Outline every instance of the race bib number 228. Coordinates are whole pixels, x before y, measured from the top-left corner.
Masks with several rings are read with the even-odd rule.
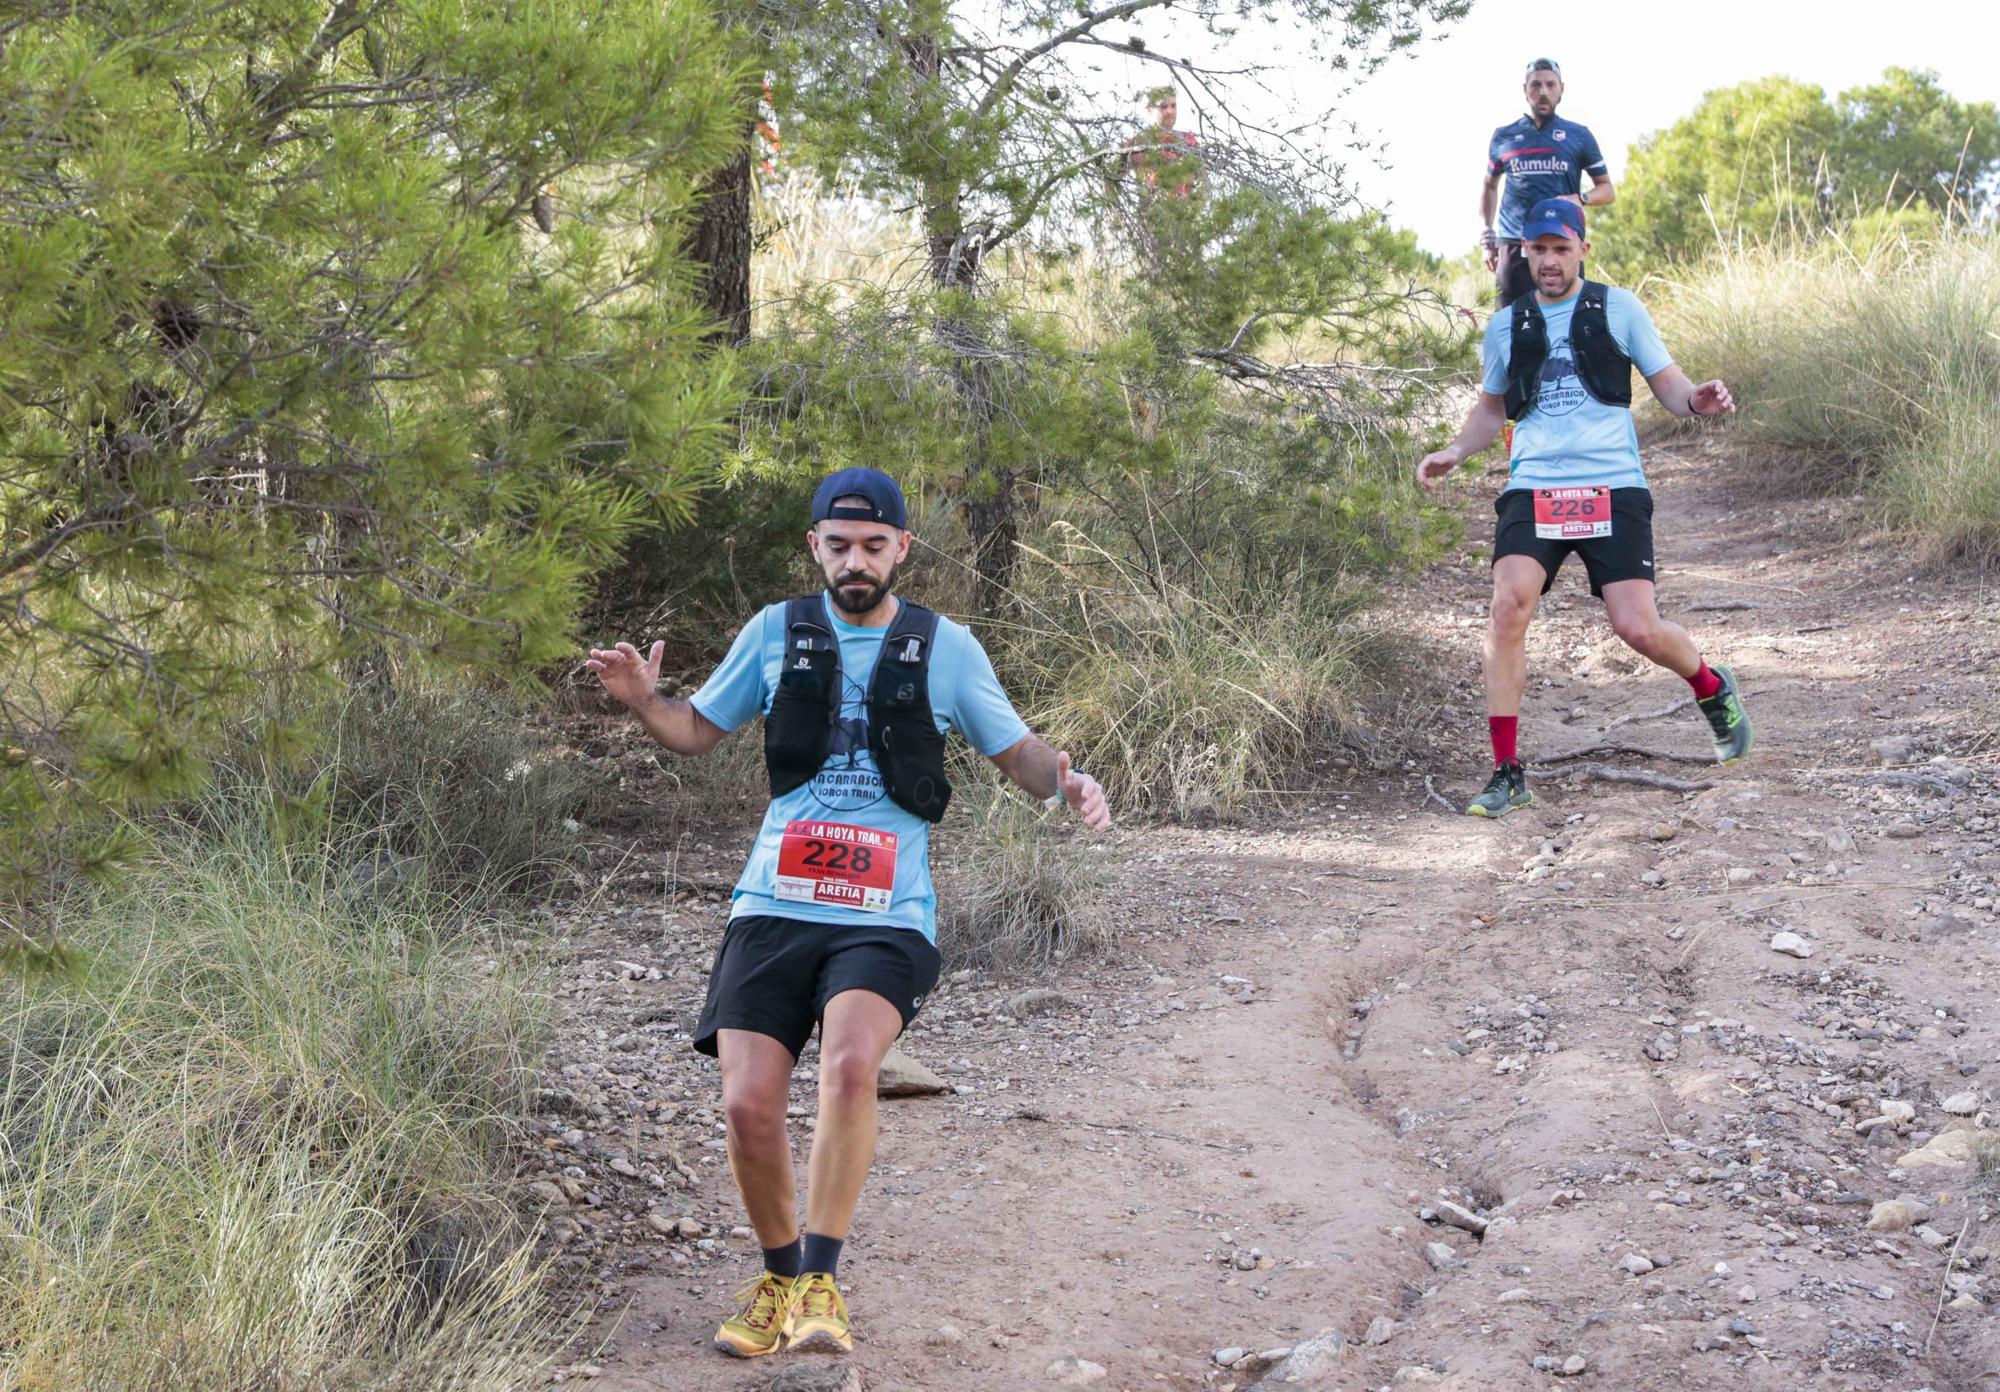
[[[875,828],[811,820],[789,821],[782,838],[774,892],[778,900],[824,904],[865,912],[881,912],[889,908],[893,897],[898,836]]]

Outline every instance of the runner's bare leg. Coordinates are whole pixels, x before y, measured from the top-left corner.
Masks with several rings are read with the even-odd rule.
[[[1484,652],[1484,672],[1489,716],[1518,716],[1526,681],[1525,637],[1548,575],[1541,563],[1530,555],[1502,556],[1493,566],[1494,588]]]
[[[875,1148],[877,1133],[877,1080],[881,1062],[902,1029],[902,1017],[896,1006],[883,996],[860,988],[840,992],[828,1001],[822,1019],[818,1123],[808,1164],[807,1231],[836,1239],[847,1237]]]
[[[1657,612],[1655,583],[1649,580],[1636,579],[1605,584],[1603,598],[1609,618],[1618,636],[1636,652],[1688,679],[1700,669],[1701,657],[1690,635],[1679,624],[1663,619]]]
[[[752,1031],[724,1028],[717,1032],[717,1049],[721,1066],[728,1160],[760,1245],[768,1249],[786,1246],[799,1237],[795,1176],[786,1124],[790,1077],[795,1061],[787,1048],[773,1037]]]

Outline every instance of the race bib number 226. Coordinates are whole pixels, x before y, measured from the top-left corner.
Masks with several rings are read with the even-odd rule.
[[[1541,539],[1573,540],[1610,537],[1613,531],[1610,489],[1602,486],[1540,488],[1534,491],[1535,535]]]
[[[789,821],[782,838],[774,894],[778,900],[824,904],[866,912],[881,912],[889,908],[893,897],[898,836],[875,828],[811,820]]]

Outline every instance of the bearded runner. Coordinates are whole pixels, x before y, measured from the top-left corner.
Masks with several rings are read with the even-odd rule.
[[[1095,831],[1109,827],[1111,815],[1099,784],[1026,728],[1005,694],[981,645],[966,628],[892,593],[912,542],[903,492],[891,477],[871,468],[843,468],[816,490],[806,544],[824,580],[824,591],[768,607],[749,620],[710,679],[688,700],[665,699],[657,691],[663,643],[642,656],[630,642],[590,651],[587,665],[659,743],[680,756],[700,755],[761,714],[771,800],[738,884],[692,1044],[720,1061],[728,1158],[764,1259],[713,1340],[722,1353],[748,1358],[784,1349],[851,1350],[851,1320],[838,1283],[838,1263],[876,1147],[876,1075],[889,1048],[915,1016],[940,974],[928,834],[950,800],[944,737],[952,729],[1032,795],[1066,806]],[[818,1106],[801,1232],[786,1118],[790,1076],[815,1027],[820,1035]]]
[[[1507,486],[1496,501],[1493,592],[1483,663],[1494,768],[1490,781],[1466,809],[1472,816],[1497,817],[1533,802],[1517,747],[1518,714],[1526,680],[1526,633],[1538,603],[1569,553],[1578,554],[1618,636],[1636,652],[1686,679],[1708,724],[1717,761],[1732,764],[1751,751],[1752,730],[1731,670],[1707,665],[1687,631],[1657,613],[1652,497],[1641,464],[1631,412],[1631,369],[1636,365],[1657,400],[1673,415],[1711,417],[1736,409],[1720,379],[1695,385],[1671,358],[1640,301],[1627,291],[1586,281],[1580,269],[1589,249],[1581,207],[1553,197],[1535,205],[1522,231],[1536,291],[1491,318],[1484,339],[1482,388],[1455,440],[1419,461],[1416,474],[1426,489],[1493,442],[1504,420],[1514,420]]]

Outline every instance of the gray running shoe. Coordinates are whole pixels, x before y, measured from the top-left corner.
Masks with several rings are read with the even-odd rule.
[[[1518,760],[1496,767],[1488,784],[1465,808],[1467,815],[1496,819],[1513,810],[1531,805],[1535,798],[1526,785],[1523,765]]]
[[[1714,696],[1696,702],[1711,727],[1713,747],[1718,762],[1725,765],[1737,762],[1750,752],[1752,745],[1752,726],[1738,691],[1736,680],[1728,667],[1717,666],[1712,669],[1721,682],[1721,687]]]

